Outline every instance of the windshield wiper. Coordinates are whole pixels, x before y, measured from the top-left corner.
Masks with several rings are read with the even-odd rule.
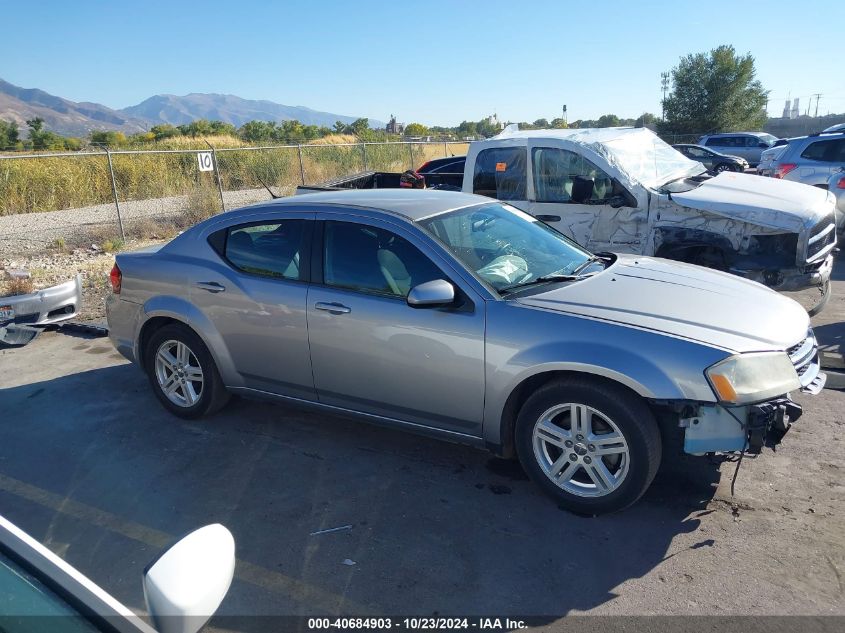
[[[576,281],[587,276],[570,274],[566,275],[560,274],[562,275],[550,275],[544,276],[528,281],[504,287],[498,290],[499,293],[505,293],[544,283],[564,281]]]
[[[596,255],[592,255],[584,262],[575,269],[572,274],[576,275],[589,266],[594,263],[601,262],[605,262],[604,258],[600,257]]]

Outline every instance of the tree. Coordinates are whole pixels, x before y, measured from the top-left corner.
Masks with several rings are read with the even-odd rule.
[[[739,57],[732,46],[724,45],[705,53],[691,54],[681,59],[677,67],[672,70],[673,89],[665,101],[665,120],[661,126],[662,131],[680,134],[705,133],[723,131],[761,129],[767,118],[766,110],[767,92],[755,77],[754,58],[750,53]]]
[[[276,127],[274,122],[261,121],[257,120],[245,122],[238,131],[238,135],[244,140],[250,142],[254,142],[271,141],[275,139],[276,131]]]
[[[425,136],[429,134],[429,130],[426,126],[419,123],[411,123],[405,126],[404,133],[407,136]]]
[[[567,122],[562,118],[554,118],[551,122],[551,127],[555,129],[564,129],[568,127]]]
[[[117,147],[127,144],[127,138],[124,133],[113,131],[93,131],[90,135],[91,144],[103,145],[110,148]]]
[[[602,128],[611,127],[617,127],[621,125],[619,117],[614,114],[607,114],[601,116],[596,123],[596,127]]]
[[[358,118],[350,124],[349,128],[350,128],[352,133],[358,136],[360,136],[370,129],[368,118]]]
[[[4,150],[9,149],[15,149],[18,147],[19,139],[19,134],[17,124],[14,122],[8,122],[0,120],[0,149]]]
[[[168,124],[154,125],[150,128],[150,132],[153,134],[156,141],[178,136],[182,133],[175,126]]]
[[[534,128],[541,129],[549,129],[550,125],[547,119],[541,118],[534,121],[532,125]]]
[[[638,117],[634,122],[634,126],[639,128],[646,127],[653,127],[657,124],[658,120],[657,116],[651,113],[645,112]]]

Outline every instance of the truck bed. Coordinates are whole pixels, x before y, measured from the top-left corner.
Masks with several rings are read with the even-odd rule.
[[[397,172],[385,172],[367,171],[314,185],[307,185],[297,186],[296,194],[348,189],[378,189],[399,188],[399,184],[401,173]],[[463,173],[453,174],[423,174],[428,188],[449,188],[453,190],[460,190],[463,182]]]

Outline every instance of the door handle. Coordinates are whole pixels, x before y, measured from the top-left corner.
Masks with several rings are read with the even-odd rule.
[[[196,282],[195,285],[198,288],[214,293],[225,291],[225,286],[217,282]]]
[[[342,304],[336,303],[317,302],[314,307],[318,310],[326,311],[332,314],[345,314],[351,312],[350,308]]]
[[[536,215],[535,218],[541,221],[546,223],[553,222],[561,222],[561,216],[557,215],[546,215],[542,214],[540,215]]]

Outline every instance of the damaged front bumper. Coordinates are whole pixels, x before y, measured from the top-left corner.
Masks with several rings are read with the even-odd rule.
[[[773,446],[779,443],[792,424],[801,417],[802,407],[787,396],[754,405],[731,407],[717,405],[701,406],[694,416],[680,419],[680,427],[685,428],[684,439],[684,452],[694,455],[703,455],[709,453],[726,453],[747,451],[751,453],[759,453],[764,445]]]
[[[833,255],[831,254],[821,261],[801,267],[764,269],[756,268],[746,268],[741,265],[735,265],[729,270],[734,274],[763,284],[779,292],[790,291],[799,291],[811,288],[828,288],[833,266]]]
[[[5,297],[0,297],[0,327],[11,325],[35,325],[40,326],[53,324],[75,317],[81,305],[82,297],[82,276],[77,274],[75,278],[64,283],[28,294]]]

